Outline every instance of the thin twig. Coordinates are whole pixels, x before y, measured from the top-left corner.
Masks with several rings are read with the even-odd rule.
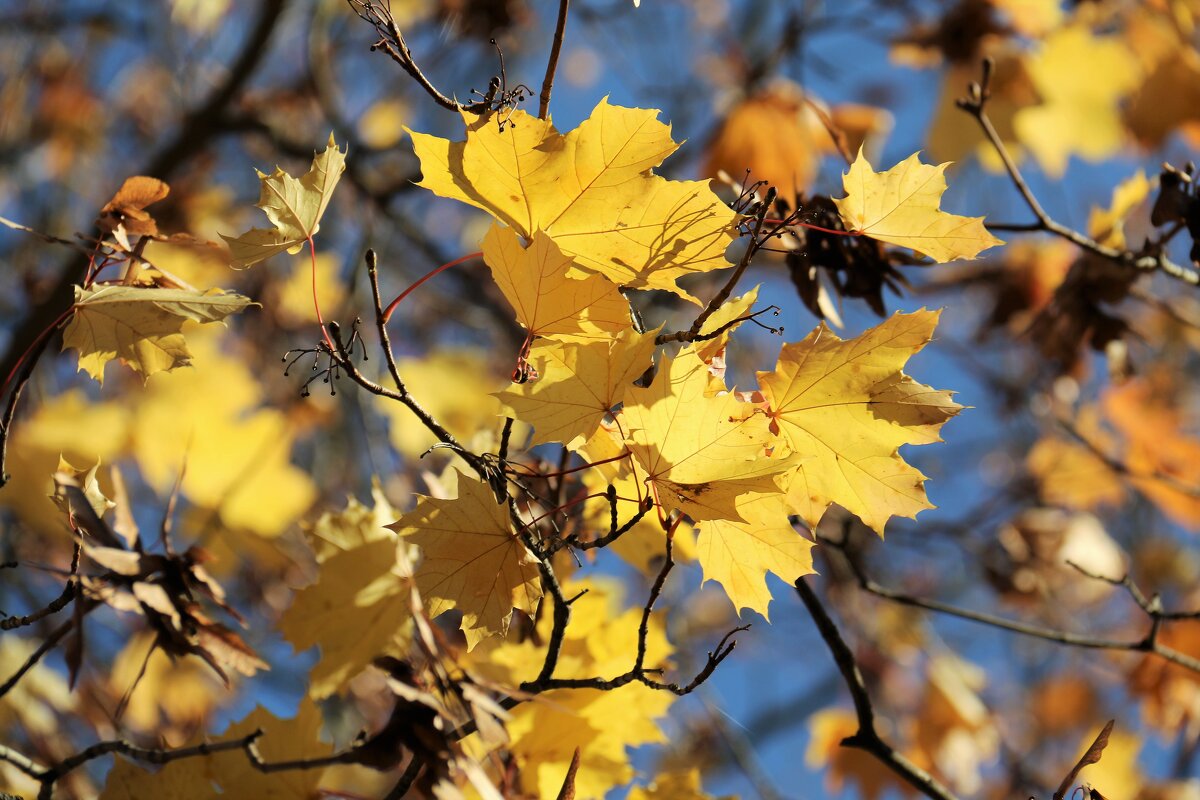
[[[962,608],[936,600],[914,596],[892,590],[871,580],[853,558],[847,554],[846,560],[864,591],[895,603],[948,615],[1018,634],[1077,648],[1153,654],[1193,672],[1200,673],[1200,660],[1162,644],[1157,639],[1160,617],[1149,613],[1151,625],[1147,635],[1139,639],[1123,640],[1096,637],[1025,623],[986,613]],[[844,550],[841,543],[821,537],[822,542]]]
[[[385,797],[385,800],[399,800],[404,797],[415,782],[419,776],[424,765],[422,761],[414,756],[397,782],[388,793]]]
[[[375,0],[348,0],[349,5],[359,17],[373,26],[380,38],[371,46],[371,50],[381,50],[391,58],[441,107],[451,111],[465,111],[478,114],[486,112],[491,106],[499,89],[499,81],[490,82],[488,91],[481,100],[467,104],[459,103],[438,90],[416,64],[410,49],[391,12],[389,3],[382,3]]]
[[[1200,273],[1173,262],[1162,252],[1145,255],[1106,246],[1086,235],[1053,220],[1039,203],[985,110],[990,96],[990,83],[995,64],[991,57],[983,60],[981,82],[970,84],[968,97],[957,100],[957,106],[976,120],[992,147],[999,157],[1011,181],[1037,220],[1034,224],[1022,226],[1009,225],[999,229],[1024,232],[1049,232],[1103,258],[1143,271],[1157,270],[1191,285],[1200,285]]]
[[[37,778],[43,785],[38,799],[45,798],[49,800],[55,782],[74,770],[95,759],[114,753],[152,764],[164,764],[186,758],[209,755],[243,749],[247,753],[263,732],[257,730],[245,736],[226,741],[175,748],[142,748],[124,740],[113,740],[96,743],[48,768]]]
[[[0,697],[5,696],[22,679],[24,675],[38,663],[44,655],[54,648],[72,629],[74,625],[74,617],[66,621],[48,635],[22,665],[0,688]]]
[[[555,32],[539,99],[539,119],[546,119],[549,114],[549,106],[557,67],[565,35],[565,31],[568,15],[570,0],[559,0],[559,6]]]
[[[915,789],[933,800],[958,800],[955,796],[933,776],[910,761],[881,738],[875,726],[874,710],[861,673],[854,657],[835,624],[811,587],[802,577],[795,582],[795,587],[833,657],[851,695],[858,723],[858,732],[842,740],[841,745],[860,749],[870,754]]]

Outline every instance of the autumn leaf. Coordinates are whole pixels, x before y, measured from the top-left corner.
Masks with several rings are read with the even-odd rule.
[[[536,559],[512,531],[506,505],[497,503],[488,484],[458,475],[459,498],[450,500],[421,496],[415,509],[387,527],[406,537],[421,549],[422,558],[414,576],[431,618],[456,608],[463,616],[461,627],[471,648],[486,636],[506,634],[514,608],[532,616],[542,595]]]
[[[737,497],[748,492],[779,492],[774,478],[791,464],[786,459],[768,458],[767,447],[772,438],[766,417],[756,412],[754,405],[740,401],[722,385],[714,387],[715,380],[693,347],[686,347],[673,359],[665,358],[650,388],[631,387],[619,418],[626,433],[628,446],[653,488],[664,513],[676,508],[696,521],[721,519],[742,520],[737,509]]]
[[[307,534],[319,562],[316,582],[298,592],[279,622],[279,629],[298,652],[318,645],[322,654],[309,676],[309,695],[320,700],[336,692],[380,655],[400,653],[408,637],[405,631],[410,611],[407,546],[383,526],[396,516],[377,490],[374,508],[368,508],[353,498],[341,512],[323,514]],[[354,625],[343,624],[348,619],[356,620]]]
[[[1089,235],[1098,242],[1106,246],[1118,249],[1125,249],[1127,245],[1125,228],[1128,220],[1138,206],[1145,204],[1152,188],[1156,185],[1145,176],[1144,171],[1139,170],[1136,174],[1118,184],[1113,190],[1109,208],[1093,207],[1089,215],[1088,224]]]
[[[205,800],[214,796],[215,792],[207,763],[202,759],[183,759],[172,762],[153,772],[134,762],[118,756],[113,767],[108,773],[100,800],[140,800],[147,797],[154,797],[163,800]]]
[[[755,287],[739,297],[731,298],[724,303],[705,321],[700,330],[701,336],[712,337],[701,339],[695,343],[696,353],[702,360],[710,365],[710,369],[714,368],[714,359],[721,358],[723,363],[723,355],[732,334],[742,323],[738,322],[749,315],[754,304],[758,298],[759,285]]]
[[[966,258],[974,258],[981,251],[1004,243],[988,232],[982,224],[983,217],[964,217],[940,211],[941,196],[947,188],[944,173],[948,163],[935,166],[922,164],[916,153],[885,172],[876,173],[860,151],[849,171],[842,176],[847,197],[833,200],[848,229],[881,241],[913,249],[940,263]]]
[[[1129,381],[1123,385],[1107,388],[1100,403],[1104,415],[1126,442],[1123,461],[1128,471],[1127,480],[1156,505],[1169,518],[1189,530],[1200,530],[1200,500],[1195,489],[1200,488],[1200,440],[1186,430],[1185,415],[1166,401],[1175,382],[1161,373]]]
[[[216,329],[211,328],[190,336],[197,357],[193,368],[157,374],[135,396],[136,406],[126,429],[129,446],[147,483],[164,496],[172,490],[185,463],[180,490],[192,504],[216,514],[216,539],[226,542],[225,557],[241,563],[256,539],[280,536],[315,499],[318,491],[309,475],[291,462],[293,444],[298,432],[296,422],[279,409],[263,406],[265,390],[248,363],[226,351]],[[278,550],[263,547],[258,554],[267,558]]]
[[[493,114],[476,117],[463,111],[466,139],[458,143],[411,131],[423,176],[420,185],[441,196],[456,199],[482,209],[529,240],[539,230],[551,238],[582,274],[598,272],[617,284],[640,289],[662,289],[693,299],[674,282],[682,276],[730,266],[723,254],[733,238],[734,213],[711,190],[706,181],[669,181],[650,172],[679,146],[671,139],[669,126],[657,121],[657,111],[613,106],[603,99],[587,120],[569,134],[560,134],[548,119],[538,119],[520,110],[507,112],[502,126]]]
[[[1127,137],[1121,118],[1120,102],[1140,84],[1141,70],[1134,54],[1126,43],[1116,36],[1095,36],[1085,22],[1062,27],[1048,35],[1027,60],[1028,73],[1042,102],[1018,110],[1012,122],[1020,141],[1050,176],[1061,177],[1073,154],[1094,161],[1110,157],[1120,150]]]
[[[655,346],[653,333],[639,334],[629,331],[621,335],[602,341],[540,343],[531,349],[528,359],[540,375],[538,379],[515,385],[496,395],[510,415],[534,427],[533,443],[562,442],[570,449],[576,449],[597,430],[606,415],[621,401],[636,379],[650,366]]]
[[[580,748],[581,760],[575,783],[577,800],[602,800],[612,788],[630,781],[634,775],[627,748],[667,740],[658,721],[667,714],[675,696],[635,683],[610,691],[586,690],[557,690],[539,695],[539,702],[524,703],[514,708],[508,728],[512,738],[511,750],[521,767],[521,784],[532,797],[554,797],[561,787],[575,748]],[[563,592],[578,599],[572,604],[573,618],[565,633],[556,674],[566,679],[621,674],[629,668],[629,654],[636,651],[642,608],[625,608],[620,585],[615,579],[601,577],[563,584]],[[508,686],[535,679],[542,665],[553,616],[545,613],[538,622],[538,639],[486,641],[471,656],[482,660],[477,667]],[[667,638],[663,619],[657,614],[647,621],[645,666],[655,669],[668,666],[673,649]]]
[[[259,705],[242,720],[229,726],[220,737],[224,740],[236,739],[260,730],[263,734],[255,743],[262,758],[269,763],[305,759],[315,759],[330,755],[334,746],[322,740],[323,720],[321,710],[311,698],[303,698],[293,718],[282,719]],[[325,773],[319,769],[287,770],[267,774],[255,768],[242,751],[228,751],[207,758],[209,772],[215,782],[221,786],[225,797],[257,798],[263,800],[297,800],[321,796],[319,789]]]
[[[128,236],[156,235],[158,231],[156,221],[144,208],[163,199],[169,194],[169,186],[161,180],[146,176],[134,176],[126,179],[116,193],[101,210],[99,222],[102,227],[111,231],[121,226]]]
[[[757,374],[769,411],[783,438],[802,460],[789,485],[789,502],[809,527],[815,527],[828,506],[835,501],[882,535],[885,523],[893,515],[910,517],[931,506],[924,491],[925,476],[905,463],[898,453],[900,445],[937,443],[941,426],[962,408],[947,393],[919,384],[900,371],[907,360],[930,340],[940,312],[922,310],[911,314],[898,314],[855,339],[843,341],[823,324],[802,341],[784,345],[775,372]]]
[[[705,581],[714,580],[721,584],[736,609],[749,608],[768,618],[768,607],[772,597],[765,579],[768,571],[790,584],[800,577],[814,572],[811,552],[814,542],[799,534],[790,521],[785,495],[778,493],[748,493],[736,498],[736,510],[743,521],[716,520],[700,523],[697,543],[698,559],[703,569]]]
[[[100,460],[87,470],[78,469],[60,455],[59,464],[54,476],[55,491],[51,498],[59,509],[72,517],[77,513],[73,506],[75,498],[83,499],[97,518],[102,517],[109,509],[114,508],[116,504],[104,494],[97,480],[97,473],[100,467]],[[79,494],[69,493],[64,491],[67,486],[79,489]]]
[[[79,367],[102,384],[105,365],[114,358],[119,359],[147,378],[154,373],[190,364],[192,358],[181,329],[186,320],[204,323],[218,321],[251,305],[251,300],[240,295],[211,290],[207,293],[175,289],[148,288],[112,285],[94,289],[75,288],[75,302],[72,315],[63,335],[63,349],[74,348],[80,352]]]
[[[273,227],[269,229],[255,228],[238,237],[222,236],[230,246],[234,269],[244,269],[281,252],[295,253],[319,231],[319,224],[344,169],[346,152],[338,148],[331,133],[326,149],[315,155],[309,171],[298,179],[285,172],[278,165],[271,175],[257,172],[262,185],[257,206],[265,212]]]
[[[581,338],[607,339],[631,326],[628,303],[611,282],[601,276],[569,277],[572,260],[564,255],[552,239],[540,231],[535,231],[528,246],[523,246],[516,231],[493,224],[482,242],[483,257],[502,293],[516,312],[518,322],[533,336],[567,336]]]
[[[832,794],[840,794],[848,783],[856,784],[857,796],[866,800],[878,800],[896,794],[902,797],[914,797],[914,793],[876,757],[860,749],[842,746],[842,740],[856,734],[858,730],[857,719],[852,711],[834,707],[821,710],[808,718],[809,742],[803,761],[811,769],[822,769],[825,773],[825,785]]]

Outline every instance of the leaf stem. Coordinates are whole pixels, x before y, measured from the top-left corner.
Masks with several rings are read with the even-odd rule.
[[[773,225],[781,225],[801,227],[834,235],[856,237],[864,235],[859,231],[854,231],[838,230],[796,220],[781,220],[768,218],[764,220],[764,224]]]
[[[411,285],[397,296],[384,310],[382,318],[383,322],[387,323],[395,309],[409,294],[428,280],[448,269],[483,255],[481,252],[475,252],[443,264],[431,271]]]
[[[317,284],[317,262],[315,248],[315,243],[311,233],[307,239],[311,262],[311,280],[313,304],[318,323],[321,329],[323,339],[331,353],[336,352],[334,344],[327,331],[320,305]]]

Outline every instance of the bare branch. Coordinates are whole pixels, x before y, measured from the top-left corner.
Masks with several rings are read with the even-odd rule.
[[[955,796],[933,776],[913,763],[883,740],[876,730],[874,712],[863,678],[853,654],[842,637],[837,627],[808,583],[802,578],[795,581],[795,587],[831,653],[852,697],[859,727],[855,734],[842,740],[842,746],[864,750],[872,755],[911,786],[932,800],[957,800]]]
[[[442,108],[452,111],[464,111],[477,114],[485,113],[491,106],[499,89],[499,81],[491,81],[488,91],[480,101],[467,104],[460,103],[447,96],[437,89],[416,64],[409,47],[390,10],[390,2],[375,0],[347,0],[350,6],[359,17],[373,26],[380,38],[371,46],[371,50],[381,50],[391,58]]]
[[[1037,222],[1029,225],[990,226],[997,229],[1021,232],[1048,232],[1067,240],[1098,256],[1141,271],[1160,271],[1176,279],[1191,285],[1200,285],[1200,273],[1173,262],[1163,253],[1144,255],[1103,245],[1087,235],[1054,221],[1039,203],[985,110],[990,96],[990,82],[995,63],[990,57],[983,60],[981,82],[970,84],[968,97],[957,100],[957,105],[977,121],[988,141],[999,157],[1012,183],[1036,218]]]
[[[556,71],[565,35],[565,31],[568,15],[570,0],[559,0],[559,6],[556,27],[543,83],[539,99],[539,119],[546,119],[549,114],[549,105]]]

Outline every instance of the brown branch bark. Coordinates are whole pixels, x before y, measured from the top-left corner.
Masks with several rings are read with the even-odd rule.
[[[956,796],[926,771],[917,766],[882,739],[876,728],[872,703],[856,661],[834,622],[811,587],[802,577],[795,582],[795,588],[829,649],[851,695],[858,723],[858,731],[841,742],[842,746],[860,749],[870,754],[915,789],[933,800],[957,800]]]

